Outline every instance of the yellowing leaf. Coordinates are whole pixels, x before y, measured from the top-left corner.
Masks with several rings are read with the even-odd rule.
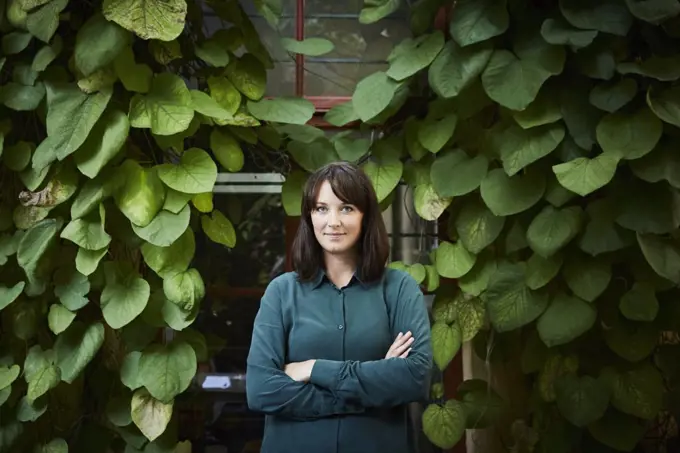
[[[132,397],[131,406],[131,413],[132,419],[135,424],[149,441],[153,441],[163,433],[169,423],[172,416],[174,400],[168,403],[164,403],[153,398],[145,388],[136,390]]]
[[[105,0],[102,6],[103,13],[106,19],[117,23],[121,26],[133,32],[144,40],[155,39],[163,41],[171,41],[178,37],[184,28],[187,6],[185,0]]]

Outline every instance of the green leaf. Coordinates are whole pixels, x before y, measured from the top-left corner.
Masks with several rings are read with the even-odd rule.
[[[527,230],[527,241],[532,250],[545,258],[549,258],[565,246],[577,235],[580,230],[582,214],[581,208],[575,207],[569,207],[561,209],[556,209],[551,205],[547,205],[541,211],[532,221]]]
[[[164,403],[169,403],[178,395],[188,388],[196,372],[197,366],[194,349],[186,342],[174,341],[167,345],[153,344],[144,350],[139,361],[139,377],[142,384],[154,398]]]
[[[294,141],[288,142],[287,150],[297,163],[304,169],[310,172],[314,171],[329,163],[339,160],[332,143],[327,138],[321,138],[308,143]]]
[[[423,184],[416,187],[413,194],[416,213],[423,219],[431,221],[437,220],[451,203],[452,199],[439,196],[431,184]]]
[[[611,401],[613,407],[627,414],[648,420],[654,419],[662,409],[664,402],[665,385],[661,373],[651,364],[644,364],[638,368],[623,373],[618,376],[614,385]]]
[[[35,345],[29,349],[24,365],[24,376],[28,385],[27,396],[30,401],[35,401],[60,383],[61,373],[59,368],[55,366],[55,352],[52,350],[43,351],[39,345]]]
[[[374,189],[376,193],[378,202],[382,202],[396,187],[401,179],[403,172],[403,165],[401,161],[397,160],[393,160],[381,163],[370,161],[363,165],[363,170],[372,182]]]
[[[118,262],[108,262],[104,264],[106,283],[101,295],[101,301],[102,313],[108,325],[115,329],[119,329],[127,325],[142,313],[148,302],[150,294],[150,286],[128,263]]]
[[[433,153],[439,152],[453,136],[458,120],[456,113],[451,113],[443,117],[435,119],[428,117],[421,122],[418,132],[418,138],[423,147]]]
[[[287,176],[285,181],[282,185],[282,191],[281,195],[283,208],[288,216],[301,216],[301,211],[302,199],[304,186],[309,175],[296,169]]]
[[[370,140],[366,139],[353,139],[349,137],[344,137],[333,140],[334,147],[340,159],[352,162],[357,162],[364,156],[367,154],[370,148],[371,144]]]
[[[13,383],[17,378],[21,372],[21,368],[15,364],[10,367],[4,366],[0,366],[0,389],[4,389]]]
[[[647,103],[650,108],[658,118],[667,123],[680,127],[680,88],[674,87],[663,89],[659,91],[650,86],[647,92]]]
[[[521,111],[515,111],[511,112],[513,117],[519,126],[524,129],[528,129],[554,123],[562,119],[562,115],[558,101],[558,97],[554,95],[550,85],[546,84],[539,92],[534,101],[525,109]]]
[[[105,409],[107,418],[114,426],[123,427],[130,425],[132,423],[131,412],[131,396],[127,393],[122,395],[113,397],[108,400]]]
[[[623,295],[619,303],[619,310],[626,318],[633,321],[650,322],[656,319],[659,309],[659,303],[656,297],[654,286],[645,282],[636,282],[630,290]]]
[[[633,451],[645,435],[646,428],[635,418],[610,409],[603,418],[588,426],[588,431],[592,437],[602,444],[617,451],[626,452]]]
[[[598,34],[598,31],[589,31],[573,28],[564,20],[560,18],[548,18],[543,23],[541,27],[541,35],[547,43],[555,45],[569,45],[574,49],[578,49],[586,47],[590,45]]]
[[[357,116],[363,121],[369,121],[384,111],[389,106],[396,94],[399,84],[387,76],[385,72],[378,71],[361,80],[356,87],[352,97],[352,107]]]
[[[206,213],[210,213],[214,209],[213,198],[213,192],[198,194],[193,197],[191,201],[194,206],[199,212]]]
[[[497,168],[488,172],[480,187],[481,197],[494,215],[499,216],[509,216],[525,211],[535,205],[543,196],[546,184],[544,176],[537,172],[529,172],[525,174],[510,177],[501,169]]]
[[[440,154],[430,167],[430,178],[434,187],[438,194],[445,197],[452,197],[464,195],[477,189],[480,185],[487,174],[489,162],[486,157],[481,154],[470,158],[464,151],[457,149],[458,150],[447,151]]]
[[[170,245],[165,247],[161,247],[148,243],[142,244],[141,251],[145,262],[160,278],[165,278],[180,272],[187,270],[194,256],[196,247],[193,229],[187,228],[183,234],[174,242]]]
[[[4,164],[11,170],[17,172],[23,171],[30,162],[31,155],[35,147],[31,142],[20,141],[6,148],[2,154]]]
[[[87,277],[81,273],[68,267],[62,267],[55,273],[54,280],[55,285],[54,294],[67,309],[71,311],[76,311],[85,306],[89,301],[86,296],[90,291],[90,283]]]
[[[232,224],[228,218],[223,215],[220,211],[216,210],[209,216],[205,215],[201,216],[201,225],[204,232],[212,241],[226,246],[232,249],[236,244],[236,233]]]
[[[471,297],[468,295],[461,293],[453,300],[453,307],[457,316],[457,324],[460,328],[461,334],[461,338],[463,342],[471,341],[483,327],[486,319],[486,311],[484,302],[477,297]]]
[[[458,443],[465,433],[466,423],[466,416],[465,407],[459,402],[453,399],[449,399],[446,403],[442,405],[434,403],[427,406],[422,415],[422,420],[423,430],[428,439],[436,446],[443,449],[448,449],[452,448]]]
[[[255,101],[260,100],[264,95],[266,87],[266,70],[262,63],[257,58],[251,54],[245,54],[240,59],[236,59],[229,64],[226,71],[226,75],[236,89],[249,99]]]
[[[498,267],[496,272],[491,275],[488,288],[483,297],[487,305],[487,309],[491,323],[498,332],[507,332],[521,327],[534,321],[544,312],[548,304],[547,293],[531,291],[525,284],[526,272],[524,265],[503,262]]]
[[[33,169],[40,170],[56,159],[62,160],[73,153],[83,144],[104,111],[112,95],[112,89],[103,90],[95,94],[84,94],[75,84],[51,83],[47,82],[46,87],[48,112],[46,122],[47,133],[48,137],[38,147],[33,156]]]
[[[75,321],[66,331],[58,336],[54,348],[57,357],[56,362],[61,371],[61,379],[70,384],[76,379],[98,351],[104,340],[104,326],[99,322],[88,325]]]
[[[282,38],[281,43],[284,49],[292,53],[315,57],[327,54],[333,51],[335,46],[331,41],[323,38],[310,38],[299,40],[288,38]]]
[[[191,215],[189,206],[187,204],[178,215],[162,209],[147,226],[142,227],[132,224],[132,228],[136,235],[148,242],[159,247],[165,247],[169,246],[179,239],[189,226],[190,219]]]
[[[104,226],[105,222],[103,205],[100,205],[100,212],[91,214],[86,217],[76,219],[71,221],[61,232],[60,237],[69,240],[84,249],[92,251],[100,250],[107,247],[111,241],[111,236],[105,231]]]
[[[554,255],[548,258],[545,258],[535,252],[527,261],[526,266],[526,283],[529,288],[533,290],[537,290],[548,284],[558,273],[563,263],[563,259],[561,255]]]
[[[106,110],[94,126],[91,133],[79,149],[74,153],[74,159],[80,172],[90,178],[95,178],[99,173],[121,150],[128,136],[129,130],[129,123],[127,115],[117,109]]]
[[[210,147],[219,163],[227,170],[231,172],[239,172],[243,167],[245,158],[241,146],[238,141],[229,134],[216,128],[210,133]]]
[[[79,248],[76,258],[76,268],[82,275],[90,275],[97,269],[99,262],[108,251],[108,246],[99,250],[91,251],[83,248]]]
[[[133,394],[131,404],[131,413],[132,419],[135,424],[149,441],[153,441],[159,437],[166,429],[172,416],[174,402],[164,403],[152,397],[146,389],[139,389]]]
[[[12,82],[10,82],[0,88],[0,99],[5,106],[13,110],[20,111],[31,111],[37,109],[45,96],[45,85],[41,82],[37,82],[35,86],[27,86]]]
[[[205,295],[205,286],[200,274],[196,269],[188,269],[188,270],[180,272],[164,278],[163,285],[164,294],[169,301],[177,305],[183,310],[188,311],[192,311],[196,305],[198,305]]]
[[[431,33],[414,38],[408,38],[400,43],[398,49],[398,54],[392,59],[390,59],[390,66],[387,72],[387,76],[397,81],[401,81],[415,74],[421,70],[429,66],[437,56],[444,46],[444,36],[440,29]]]
[[[19,297],[23,291],[25,286],[25,282],[20,282],[10,287],[0,286],[0,311],[7,307]]]
[[[129,118],[131,126],[137,128],[150,128],[153,134],[165,136],[182,132],[189,128],[194,115],[192,96],[183,79],[176,75],[169,73],[162,73],[154,75],[150,90],[147,95],[137,94],[132,97],[130,104]]]
[[[217,40],[213,38],[202,42],[196,43],[194,48],[196,56],[213,67],[219,67],[217,68],[225,67],[230,63],[230,55],[228,50]]]
[[[557,406],[561,414],[571,423],[578,427],[585,427],[598,420],[603,417],[609,405],[611,390],[602,380],[594,378],[590,376],[578,376],[567,374],[556,379],[554,386],[556,395]]]
[[[634,99],[638,89],[637,82],[631,78],[623,78],[616,82],[607,82],[598,85],[591,90],[589,96],[589,100],[592,105],[607,112],[612,113],[620,109]]]
[[[560,10],[565,19],[575,27],[587,30],[596,30],[620,36],[626,36],[632,24],[633,19],[627,7],[619,0],[603,0],[596,2],[592,2],[585,0],[560,0],[559,3]]]
[[[359,115],[355,111],[351,100],[334,106],[324,115],[324,120],[330,124],[337,127],[342,127],[349,123],[360,119]]]
[[[646,106],[631,114],[617,112],[609,114],[602,119],[596,128],[597,141],[607,155],[624,159],[637,159],[649,153],[656,145],[661,137],[663,126],[658,117]]]
[[[90,17],[79,29],[76,38],[74,54],[75,64],[78,70],[85,76],[89,76],[97,70],[105,67],[114,61],[114,60],[128,43],[130,36],[128,32],[116,24],[105,19],[103,15],[97,13]]]
[[[680,12],[680,4],[675,0],[648,0],[644,1],[636,0],[626,0],[626,3],[632,14],[637,18],[653,24],[658,25],[667,20],[677,16]]]
[[[114,70],[124,87],[129,91],[140,93],[146,93],[150,90],[151,82],[153,78],[153,73],[150,67],[145,64],[137,64],[131,46],[127,46],[119,52],[113,63]]]
[[[513,50],[515,55],[523,62],[531,63],[534,67],[539,68],[551,75],[557,75],[562,73],[566,59],[566,53],[564,47],[549,44],[541,37],[539,29],[528,23],[517,31],[513,44]]]
[[[492,48],[486,42],[462,48],[452,40],[446,44],[429,67],[428,74],[429,85],[436,94],[443,98],[451,98],[458,95],[475,81],[485,68],[492,54]]]
[[[487,382],[480,379],[468,379],[461,383],[457,390],[457,392],[465,407],[467,421],[466,425],[468,429],[483,429],[491,426],[495,423],[499,421],[504,411],[504,402],[492,387]]]
[[[641,233],[665,234],[675,230],[679,225],[678,211],[679,207],[676,200],[676,193],[665,184],[650,185],[636,181],[631,181],[624,187],[620,189],[622,198],[626,201],[620,205],[619,214],[616,219],[617,224],[630,230]]]
[[[38,263],[54,240],[60,225],[55,219],[46,219],[41,221],[32,227],[22,236],[17,249],[17,262],[22,269],[28,274],[32,274],[38,266]]]
[[[434,361],[441,371],[445,370],[448,365],[461,348],[462,342],[460,329],[457,324],[449,325],[442,322],[435,322],[432,326],[432,345]]]
[[[48,399],[44,398],[37,401],[32,401],[26,396],[22,397],[17,406],[16,413],[17,420],[24,422],[34,422],[40,418],[47,410]]]
[[[65,9],[68,4],[68,0],[52,0],[40,8],[28,14],[26,22],[26,27],[29,32],[42,41],[47,43],[51,40],[59,25],[61,12]]]
[[[647,59],[640,61],[619,63],[616,67],[616,71],[623,75],[630,74],[637,74],[656,79],[660,81],[671,82],[680,78],[680,56],[676,55],[665,57],[654,55]]]
[[[581,196],[585,196],[605,186],[613,179],[619,162],[619,158],[605,154],[601,154],[593,158],[581,157],[562,164],[554,165],[552,168],[560,184],[565,188]]]
[[[638,362],[650,356],[657,347],[660,332],[654,324],[650,323],[635,323],[621,319],[609,319],[608,329],[603,331],[603,336],[608,347],[619,356],[630,362]]]
[[[233,115],[223,107],[215,100],[206,93],[196,90],[190,90],[190,94],[192,100],[191,104],[194,110],[210,118],[213,118],[217,121],[225,121],[233,119]]]
[[[482,75],[482,84],[488,96],[499,104],[512,110],[523,110],[533,102],[543,84],[552,74],[533,61],[519,59],[507,50],[495,50]]]
[[[375,0],[377,1],[367,2],[361,10],[359,17],[359,24],[371,24],[379,21],[395,12],[399,9],[401,3],[400,0]]]
[[[107,20],[115,22],[124,28],[133,32],[143,40],[149,40],[154,39],[162,41],[171,41],[177,38],[183,30],[187,13],[187,5],[185,0],[171,0],[167,1],[155,0],[105,0],[102,6],[103,13]]]
[[[612,272],[609,263],[600,259],[589,259],[581,256],[581,258],[568,261],[563,270],[563,276],[567,284],[575,295],[591,303],[604,292],[609,284],[612,277]]]
[[[559,124],[553,124],[529,129],[524,129],[518,126],[513,125],[509,127],[502,133],[501,138],[500,151],[504,169],[508,176],[513,176],[532,163],[546,156],[556,149],[565,137],[565,130],[563,126]]]
[[[509,23],[509,16],[506,5],[506,0],[460,0],[455,7],[455,14],[452,14],[452,19],[449,28],[450,33],[454,40],[462,47],[486,40],[502,34],[508,29]]]
[[[123,384],[131,390],[136,390],[144,385],[140,382],[139,367],[139,363],[142,353],[139,351],[131,351],[124,358],[120,370],[120,377]]]
[[[472,268],[476,261],[476,256],[467,251],[461,242],[451,243],[444,240],[436,250],[436,267],[437,271],[442,277],[449,278],[459,278],[467,274]]]
[[[27,33],[19,31],[15,31],[3,35],[2,40],[2,50],[4,55],[12,55],[17,54],[21,52],[28,47],[33,37],[30,33]]]
[[[589,304],[580,299],[560,293],[554,299],[540,317],[537,322],[536,328],[542,341],[549,347],[566,344],[581,336],[593,327],[597,316],[596,310]]]
[[[68,453],[68,445],[65,440],[59,438],[55,438],[45,445],[40,453]]]
[[[163,164],[158,167],[158,175],[163,182],[169,187],[177,191],[185,193],[194,194],[208,192],[212,192],[215,183],[217,178],[217,168],[214,162],[206,152],[197,148],[191,148],[182,154],[179,164]]]
[[[76,317],[76,313],[69,310],[61,304],[52,304],[48,314],[48,326],[53,333],[57,335],[61,333],[67,329]]]
[[[676,245],[676,241],[651,234],[641,234],[637,233],[637,239],[638,243],[646,260],[655,272],[659,275],[677,284],[680,284],[680,246]]]
[[[256,118],[263,121],[303,125],[307,123],[313,116],[315,109],[313,104],[306,99],[290,97],[278,97],[280,98],[263,99],[256,102],[250,101],[247,102],[249,112]]]
[[[485,248],[494,242],[500,234],[505,224],[505,218],[496,216],[478,199],[467,199],[455,219],[455,226],[459,239],[463,244],[467,250],[474,254],[478,254]]]

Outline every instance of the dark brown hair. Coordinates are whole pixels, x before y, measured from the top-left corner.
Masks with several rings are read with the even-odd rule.
[[[293,266],[301,281],[308,281],[313,279],[324,265],[323,251],[315,236],[311,218],[312,211],[316,207],[319,190],[324,181],[328,181],[335,195],[344,202],[355,206],[363,214],[361,234],[358,240],[359,256],[357,275],[362,282],[374,282],[382,277],[389,255],[389,241],[375,191],[369,178],[359,167],[348,162],[334,162],[319,169],[309,177],[304,188],[301,206],[301,219],[292,248]]]

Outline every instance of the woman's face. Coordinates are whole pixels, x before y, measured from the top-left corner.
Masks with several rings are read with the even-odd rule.
[[[329,182],[324,180],[320,188],[316,203],[311,215],[315,236],[320,245],[327,253],[340,254],[354,250],[361,234],[363,214],[355,206],[345,203],[335,195]]]

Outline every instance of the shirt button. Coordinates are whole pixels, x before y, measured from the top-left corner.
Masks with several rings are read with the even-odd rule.
[[[341,324],[339,326],[338,324],[338,329],[341,330],[345,327]]]

